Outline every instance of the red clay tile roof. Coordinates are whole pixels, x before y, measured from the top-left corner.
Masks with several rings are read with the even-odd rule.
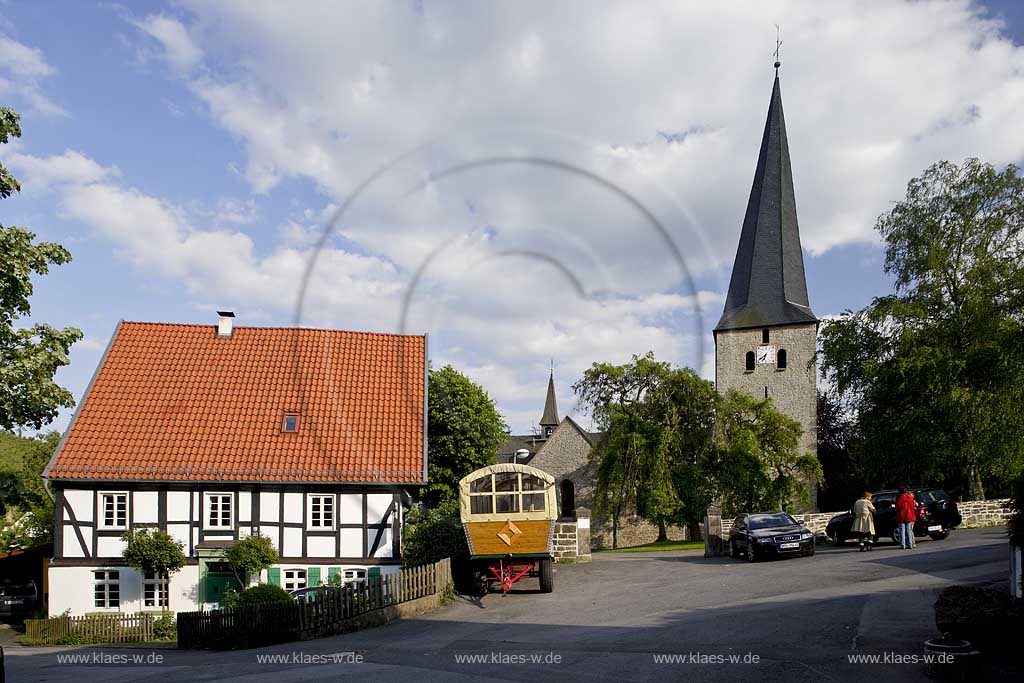
[[[215,326],[122,322],[47,476],[53,479],[243,481],[424,482],[425,337],[315,329],[235,327],[232,337],[217,337]],[[299,414],[297,433],[283,432],[284,415]]]

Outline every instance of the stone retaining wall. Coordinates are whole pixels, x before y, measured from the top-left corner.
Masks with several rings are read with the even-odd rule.
[[[958,502],[958,508],[963,518],[960,528],[972,528],[1005,525],[1010,515],[1005,505],[1010,499],[993,499],[995,500]],[[816,534],[823,534],[827,525],[831,518],[846,511],[839,512],[794,514],[794,518]],[[722,520],[723,532],[723,537],[727,538],[732,526],[733,519]]]

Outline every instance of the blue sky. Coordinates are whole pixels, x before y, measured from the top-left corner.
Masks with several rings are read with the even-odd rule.
[[[1019,3],[771,3],[770,7],[703,3],[488,3],[477,6],[424,1],[367,4],[226,2],[134,3],[0,2],[0,102],[21,112],[24,137],[0,151],[0,159],[23,181],[23,194],[0,204],[0,223],[24,225],[72,250],[74,261],[37,282],[32,311],[38,320],[79,327],[87,334],[58,378],[80,398],[119,319],[213,323],[217,307],[236,310],[238,324],[327,326],[345,329],[429,332],[434,363],[452,363],[485,386],[519,433],[539,419],[548,367],[553,359],[563,414],[575,407],[569,386],[594,360],[623,361],[647,350],[712,376],[713,343],[710,332],[721,311],[771,89],[775,23],[782,24],[782,82],[811,303],[820,318],[861,306],[888,289],[873,220],[904,193],[906,181],[936,160],[977,156],[1000,165],[1024,158],[1024,130],[1018,125],[1024,99],[1024,10]],[[304,269],[315,262],[300,317],[295,308]]]

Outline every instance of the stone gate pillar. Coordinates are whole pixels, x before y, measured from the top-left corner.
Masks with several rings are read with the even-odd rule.
[[[725,555],[727,545],[723,537],[723,529],[721,513],[721,508],[713,506],[706,509],[703,526],[704,544],[705,544],[704,557],[715,557]]]

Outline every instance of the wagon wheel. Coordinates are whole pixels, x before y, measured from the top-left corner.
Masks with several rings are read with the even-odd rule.
[[[540,560],[540,589],[542,593],[549,593],[553,592],[553,581],[554,583],[552,560],[548,558]]]

